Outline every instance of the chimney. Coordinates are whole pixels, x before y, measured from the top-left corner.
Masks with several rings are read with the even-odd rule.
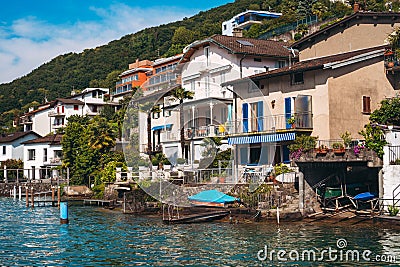
[[[356,1],[356,3],[354,3],[354,7],[353,8],[354,12],[358,12],[359,10],[359,5]]]
[[[233,36],[236,37],[243,37],[243,33],[242,29],[236,28],[234,28],[232,32]]]

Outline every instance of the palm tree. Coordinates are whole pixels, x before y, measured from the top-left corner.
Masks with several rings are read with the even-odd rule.
[[[151,136],[152,130],[152,120],[151,118],[152,114],[161,112],[160,106],[158,105],[154,105],[154,103],[150,101],[140,105],[140,110],[143,112],[147,113],[147,153],[151,162],[152,158],[152,143],[151,139],[152,135]]]
[[[193,99],[194,95],[194,92],[190,91],[188,91],[182,87],[178,87],[171,92],[172,97],[179,101],[179,106],[180,126],[180,141],[181,145],[182,157],[184,157],[185,151],[185,146],[184,127],[184,118],[183,107],[183,103],[185,99]]]

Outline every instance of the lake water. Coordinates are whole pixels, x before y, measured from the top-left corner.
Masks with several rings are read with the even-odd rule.
[[[215,223],[184,225],[164,225],[159,218],[139,217],[92,207],[73,206],[69,207],[70,224],[60,226],[58,209],[51,207],[26,208],[24,202],[0,197],[0,266],[400,266],[400,230],[378,224],[359,224],[307,223],[303,222],[291,223],[285,222],[279,227],[274,223],[237,224]],[[376,256],[381,258],[397,257],[398,264],[375,262]],[[347,251],[358,251],[359,259],[350,255]],[[279,260],[274,252],[279,250],[283,251]],[[314,259],[310,250],[316,254]]]

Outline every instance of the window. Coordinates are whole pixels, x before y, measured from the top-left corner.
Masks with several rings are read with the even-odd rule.
[[[262,62],[261,58],[254,58],[254,62]]]
[[[250,104],[251,110],[251,115],[250,113],[251,121],[251,131],[255,132],[262,131],[263,131],[263,101],[259,101],[259,102],[252,103]]]
[[[293,73],[291,79],[292,77],[291,81],[292,85],[301,84],[305,83],[304,82],[304,77],[303,72],[299,72],[297,73]]]
[[[193,79],[190,83],[190,89],[193,93],[195,90],[195,82]]]
[[[209,76],[205,76],[205,87],[206,97],[209,97],[210,89],[210,78]]]
[[[35,149],[28,149],[28,160],[35,160]]]
[[[370,114],[371,113],[371,109],[370,106],[371,100],[369,96],[363,96],[363,99],[362,112],[366,114]]]
[[[225,82],[226,81],[225,76],[226,73],[225,72],[221,72],[220,75],[220,79],[221,83],[220,81],[221,84]]]
[[[286,61],[282,60],[281,60],[279,61],[278,62],[278,68],[281,68],[286,66]]]
[[[46,162],[47,162],[48,157],[47,152],[47,148],[44,148],[43,151],[43,161]]]
[[[209,46],[205,47],[204,48],[204,54],[206,57],[206,66],[209,66],[210,65],[209,56],[210,52],[209,51]]]
[[[6,153],[6,146],[3,146],[2,150],[2,154],[5,155]]]
[[[74,105],[74,109],[75,111],[79,110],[79,106],[78,105]]]
[[[227,25],[225,23],[223,26],[224,30],[227,30]]]

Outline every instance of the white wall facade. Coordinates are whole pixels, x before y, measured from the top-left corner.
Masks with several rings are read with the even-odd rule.
[[[31,179],[40,179],[40,168],[46,166],[50,169],[51,166],[57,165],[61,164],[61,158],[56,157],[59,155],[62,150],[62,145],[50,145],[47,143],[37,143],[35,144],[25,144],[23,148],[24,158],[24,176],[25,176]],[[35,156],[32,158],[29,157],[30,151],[34,151]],[[46,154],[45,150],[47,150],[47,157]]]
[[[9,159],[22,160],[24,160],[23,144],[21,143],[37,138],[37,136],[33,134],[29,134],[8,143],[0,143],[0,162],[5,161]],[[3,147],[5,147],[5,154],[3,154]]]

